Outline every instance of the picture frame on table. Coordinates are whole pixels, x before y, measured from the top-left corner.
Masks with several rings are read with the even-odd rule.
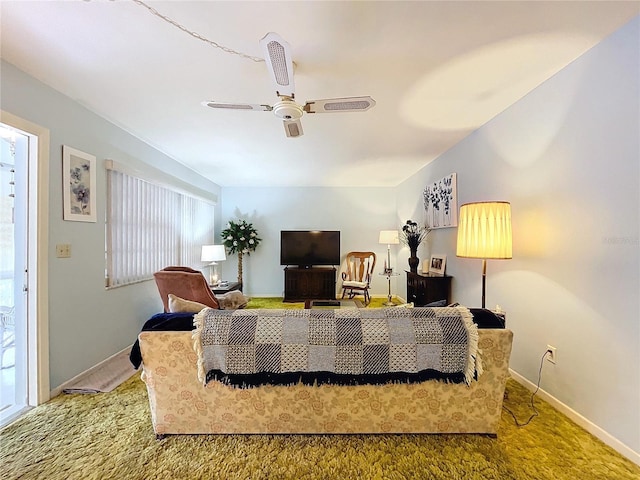
[[[67,221],[90,222],[97,222],[96,201],[96,172],[97,166],[96,157],[63,144],[63,156],[62,160],[63,174],[63,220]]]
[[[429,268],[428,273],[431,275],[444,276],[445,272],[446,262],[446,255],[436,254],[431,255],[429,262]]]

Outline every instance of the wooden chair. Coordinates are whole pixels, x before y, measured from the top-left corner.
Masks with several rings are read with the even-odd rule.
[[[205,277],[200,271],[185,267],[171,266],[155,273],[154,276],[163,304],[165,312],[169,312],[168,295],[172,294],[183,299],[200,303],[216,309],[220,308],[219,303],[211,290]]]
[[[373,252],[348,252],[346,259],[346,271],[342,271],[342,299],[348,293],[348,298],[352,299],[356,295],[363,294],[365,306],[370,302],[369,288],[376,261],[376,254]]]

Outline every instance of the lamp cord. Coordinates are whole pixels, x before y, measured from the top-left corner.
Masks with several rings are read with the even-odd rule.
[[[191,36],[227,53],[232,54],[257,62],[265,62],[264,58],[249,55],[232,49],[219,44],[217,42],[210,40],[196,32],[192,31],[169,17],[162,14],[152,7],[148,5],[141,0],[131,0],[135,3],[146,8],[149,12],[168,23]]]
[[[532,394],[530,400],[530,406],[534,413],[533,413],[525,423],[520,423],[514,413],[508,408],[503,404],[503,409],[509,413],[512,416],[517,427],[521,428],[529,424],[532,420],[534,418],[539,415],[539,413],[534,404],[534,398],[540,388],[541,376],[544,360],[549,353],[546,350],[541,359],[541,361],[538,375],[538,379],[535,391]]]

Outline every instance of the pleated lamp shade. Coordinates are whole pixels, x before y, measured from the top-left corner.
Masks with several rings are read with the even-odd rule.
[[[479,202],[461,205],[460,209],[458,223],[457,251],[456,255],[460,257],[490,259],[512,259],[512,242],[511,211],[510,202]]]

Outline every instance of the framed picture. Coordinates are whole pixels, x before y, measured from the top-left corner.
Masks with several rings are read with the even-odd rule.
[[[448,176],[441,179],[426,187],[423,192],[423,199],[425,210],[425,224],[430,229],[456,227],[458,219],[456,177],[456,173],[453,173]]]
[[[96,157],[64,145],[63,146],[63,219],[67,221],[97,222],[96,205]]]
[[[445,271],[446,259],[446,255],[437,255],[433,254],[435,255],[431,255],[429,263],[429,274],[439,275],[444,276]]]

